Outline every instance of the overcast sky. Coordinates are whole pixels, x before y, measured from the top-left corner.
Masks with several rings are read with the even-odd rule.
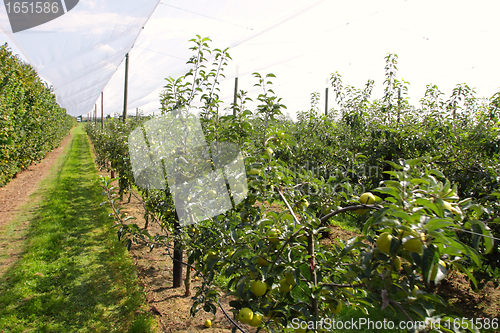
[[[104,90],[104,109],[106,114],[120,112],[123,107],[124,62],[116,69],[131,44],[140,33],[130,54],[130,90],[128,110],[143,109],[147,114],[159,109],[159,93],[165,83],[164,77],[182,75],[188,68],[185,63],[191,55],[188,40],[198,34],[211,37],[213,47],[230,47],[230,53],[233,58],[226,70],[226,80],[221,83],[221,98],[227,102],[232,102],[234,77],[239,76],[239,88],[246,90],[255,98],[259,92],[253,85],[256,81],[250,75],[255,72],[276,74],[275,91],[292,115],[309,107],[310,93],[318,91],[323,95],[330,73],[337,71],[342,75],[344,83],[361,88],[369,78],[375,80],[374,98],[382,97],[385,57],[389,52],[399,55],[398,78],[410,82],[409,94],[411,103],[418,105],[428,83],[436,84],[448,97],[455,85],[464,82],[475,89],[479,97],[489,97],[500,90],[500,47],[498,43],[500,2],[496,0],[471,1],[423,0],[287,1],[283,0],[227,1],[218,0],[202,1],[162,0],[142,30],[142,20],[147,20],[148,10],[154,8],[158,1],[144,1],[144,11],[139,13],[131,0],[123,1],[120,8],[108,1],[81,0],[75,8],[64,16],[37,28],[12,35],[23,45],[30,60],[44,69],[44,61],[51,63],[53,68],[59,68],[59,77],[65,77],[64,87],[55,86],[69,112],[75,115],[75,105],[81,105],[83,98],[88,112],[99,99],[100,92]],[[79,53],[73,65],[61,72],[56,57]],[[0,12],[0,22],[5,32],[10,30],[3,5]],[[84,90],[85,94],[71,101],[72,94]],[[45,71],[45,78],[51,81],[51,71]],[[52,44],[50,50],[40,52],[48,43]],[[4,41],[9,41],[8,35],[3,34]]]

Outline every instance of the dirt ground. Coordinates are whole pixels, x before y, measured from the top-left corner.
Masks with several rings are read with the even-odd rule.
[[[445,280],[441,282],[438,288],[438,293],[447,303],[446,311],[453,311],[456,315],[467,318],[500,318],[500,287],[495,288],[492,282],[487,282],[484,288],[476,292],[472,290],[465,274],[455,272],[451,272]]]

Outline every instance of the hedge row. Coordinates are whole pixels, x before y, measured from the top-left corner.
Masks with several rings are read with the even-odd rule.
[[[57,103],[51,87],[44,83],[31,66],[23,61],[16,55],[14,55],[8,46],[5,44],[0,47],[0,187],[6,185],[15,174],[25,169],[30,165],[39,161],[44,158],[46,154],[58,146],[63,138],[67,135],[76,122],[74,118],[68,115]]]

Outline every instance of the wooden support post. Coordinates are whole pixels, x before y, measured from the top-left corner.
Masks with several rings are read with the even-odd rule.
[[[233,116],[236,116],[236,105],[237,101],[238,85],[238,78],[236,75],[235,80],[234,92],[233,105]]]
[[[103,92],[101,92],[101,127],[103,130],[104,126],[104,121],[103,106]]]
[[[123,117],[123,122],[126,122],[127,114],[127,107],[128,87],[128,78],[129,58],[129,54],[127,53],[125,57],[125,74],[124,93],[124,98]]]
[[[398,106],[397,123],[401,122],[400,121],[401,104],[401,87],[399,87],[398,94]]]
[[[328,114],[328,101],[329,93],[329,89],[330,88],[326,87],[325,92],[325,116],[329,115]]]
[[[311,276],[311,281],[313,286],[316,287],[318,282],[317,279],[316,262],[315,258],[315,254],[314,239],[312,234],[307,235],[308,249],[308,253],[310,257],[309,259],[309,263]],[[317,297],[313,295],[312,294],[311,299],[312,310],[316,323],[316,319],[317,321],[319,317],[319,306]]]
[[[182,263],[183,259],[183,251],[181,243],[181,240],[178,239],[180,236],[182,229],[177,219],[177,212],[176,215],[176,220],[174,223],[174,233],[177,239],[174,240],[173,263],[173,288],[177,288],[181,287],[183,281],[182,277],[183,267]],[[190,269],[189,267],[186,269]]]
[[[183,281],[182,277],[183,267],[182,263],[183,261],[183,252],[182,243],[180,238],[182,233],[182,229],[179,221],[179,217],[177,213],[177,209],[183,209],[183,207],[175,206],[174,236],[175,235],[174,241],[173,260],[173,288],[177,288],[181,287]],[[176,197],[173,201],[182,205],[181,201],[179,197],[179,193],[176,193]],[[179,181],[177,178],[175,182]],[[187,269],[190,270],[189,266]]]

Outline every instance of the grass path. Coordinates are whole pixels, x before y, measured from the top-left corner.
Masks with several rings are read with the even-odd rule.
[[[154,321],[144,309],[144,294],[138,286],[135,269],[122,244],[118,242],[105,208],[99,208],[99,203],[104,200],[100,195],[97,173],[93,161],[88,140],[81,125],[73,131],[72,140],[29,204],[12,223],[1,232],[0,237],[9,237],[9,233],[18,230],[15,226],[29,222],[20,259],[0,277],[0,332],[151,332]]]

